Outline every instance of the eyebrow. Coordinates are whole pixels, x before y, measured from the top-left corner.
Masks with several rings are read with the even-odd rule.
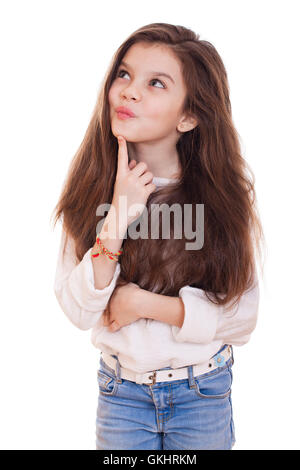
[[[175,84],[175,83],[172,77],[168,74],[164,72],[157,72],[153,71],[148,73],[158,76],[163,76],[169,79]],[[128,67],[130,70],[131,66],[129,64],[122,60],[120,63],[120,66],[123,65],[126,67]]]

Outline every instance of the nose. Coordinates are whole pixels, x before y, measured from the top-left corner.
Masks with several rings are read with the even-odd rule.
[[[133,85],[130,85],[128,86],[122,90],[121,95],[124,98],[128,100],[138,100],[140,99],[140,95],[138,91],[131,86]]]

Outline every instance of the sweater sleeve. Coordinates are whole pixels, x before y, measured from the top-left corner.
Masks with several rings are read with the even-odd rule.
[[[114,289],[120,270],[120,264],[117,263],[113,277],[109,285],[102,289],[96,289],[94,285],[94,274],[91,256],[92,247],[87,251],[80,262],[76,261],[74,240],[69,235],[66,247],[64,257],[63,252],[66,234],[62,227],[62,232],[57,262],[54,286],[55,295],[62,310],[74,325],[83,330],[87,330],[93,327],[98,321],[105,309],[109,299]]]
[[[181,328],[172,325],[172,332],[174,339],[178,342],[187,342],[208,344],[214,340],[222,340],[224,344],[230,344],[240,346],[248,342],[252,333],[256,326],[259,306],[259,284],[256,271],[255,280],[249,289],[245,291],[237,305],[229,311],[222,306],[214,304],[207,299],[203,290],[189,286],[182,287],[179,292],[179,296],[182,300],[184,305],[184,320]]]

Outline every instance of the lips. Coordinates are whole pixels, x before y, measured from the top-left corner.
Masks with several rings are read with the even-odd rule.
[[[128,108],[122,106],[117,108],[116,107],[116,112],[121,115],[130,117],[135,117],[135,114]]]

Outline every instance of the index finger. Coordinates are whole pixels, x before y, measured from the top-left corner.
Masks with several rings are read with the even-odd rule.
[[[118,147],[119,145],[118,152],[118,166],[117,170],[123,172],[121,171],[125,171],[129,169],[128,164],[128,160],[129,160],[128,156],[126,139],[122,136],[119,135],[117,138],[118,140]]]

